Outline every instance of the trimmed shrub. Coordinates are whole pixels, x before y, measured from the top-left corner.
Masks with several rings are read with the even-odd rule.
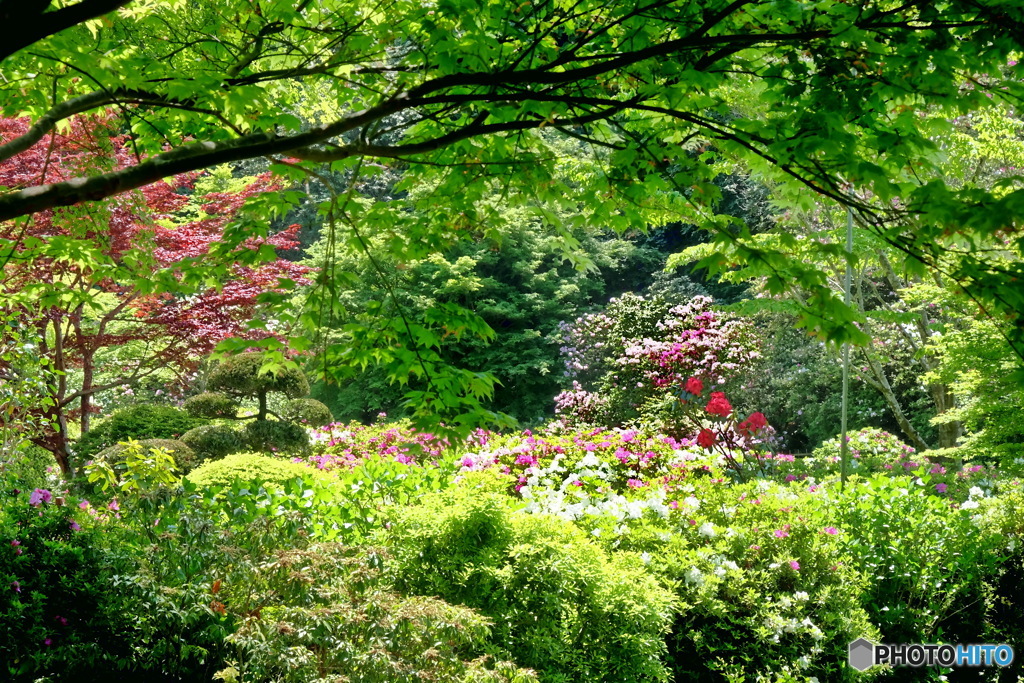
[[[184,402],[183,408],[190,415],[197,417],[217,418],[224,417],[236,417],[238,405],[227,395],[217,392],[205,392],[189,398]]]
[[[262,420],[256,420],[246,424],[244,431],[244,439],[249,448],[254,451],[289,452],[299,452],[305,450],[310,442],[307,432],[302,426],[289,422]]]
[[[307,398],[300,398],[287,401],[283,407],[282,416],[289,421],[312,427],[321,427],[333,422],[333,417],[329,408],[318,400]]]
[[[118,411],[89,431],[77,442],[75,449],[77,458],[83,462],[91,458],[104,449],[123,441],[151,439],[176,439],[191,429],[207,423],[205,419],[194,418],[184,411],[170,406],[142,404]]]
[[[182,441],[169,439],[145,439],[138,442],[145,452],[152,448],[160,448],[168,451],[174,459],[176,465],[182,473],[187,473],[197,466],[201,460],[195,451]],[[96,454],[95,459],[104,460],[113,466],[117,472],[123,470],[126,453],[128,447],[122,443],[118,443],[103,450]]]
[[[186,478],[199,486],[229,486],[234,480],[251,481],[280,485],[297,477],[308,477],[315,474],[314,470],[304,465],[257,453],[246,452],[229,455],[222,459],[205,463],[191,472]]]
[[[297,398],[308,394],[310,388],[308,382],[302,372],[296,368],[284,368],[274,373],[258,374],[264,362],[263,354],[257,353],[243,353],[223,360],[211,373],[208,380],[208,386],[215,390],[223,390],[236,395],[251,396],[273,392],[283,393],[290,398]]]
[[[216,460],[231,454],[245,450],[246,445],[242,435],[239,431],[224,425],[204,425],[188,431],[182,436],[181,441],[193,450],[201,461]]]

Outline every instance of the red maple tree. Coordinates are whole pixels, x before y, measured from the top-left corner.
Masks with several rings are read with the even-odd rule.
[[[171,370],[182,381],[217,344],[226,338],[262,339],[274,333],[245,324],[259,314],[259,295],[282,290],[288,282],[304,284],[310,268],[275,256],[277,251],[296,250],[298,225],[264,237],[251,237],[225,252],[225,229],[249,197],[278,188],[270,174],[259,175],[239,191],[194,195],[197,174],[181,176],[94,204],[49,210],[0,225],[0,307],[17,313],[37,328],[40,349],[58,376],[48,417],[53,426],[32,440],[53,453],[64,474],[71,472],[68,422],[76,419],[83,434],[89,430],[91,415],[97,412],[96,395],[117,387],[132,386],[157,372]],[[102,164],[111,170],[130,165],[135,160],[130,137],[116,131],[117,117],[110,115],[74,118],[66,130],[46,137],[33,148],[0,164],[0,186],[14,188],[70,180]],[[0,143],[25,133],[29,124],[24,119],[0,119]],[[217,284],[185,285],[185,275],[206,272]],[[275,251],[271,261],[253,258],[255,253],[267,254],[267,246]],[[99,367],[101,360],[117,367]]]

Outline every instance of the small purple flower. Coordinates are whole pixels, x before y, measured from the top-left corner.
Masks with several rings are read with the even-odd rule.
[[[116,498],[108,502],[107,508],[112,511],[117,511],[120,509],[119,504]]]
[[[775,530],[774,535],[778,538],[784,538],[789,536],[789,534],[786,530],[778,529],[780,530]]]
[[[77,522],[71,520],[70,525],[69,525],[72,531],[81,531],[81,527],[80,526]]]
[[[829,526],[823,529],[824,533],[825,533],[829,535],[834,535],[838,534],[838,530],[834,527]]]
[[[938,493],[944,493],[946,492],[948,487],[947,484],[943,483],[938,483],[940,484],[936,484],[935,488]]]
[[[43,643],[44,643],[45,646],[48,646],[52,645],[52,639],[48,637],[49,638],[44,639]]]
[[[54,621],[61,625],[62,626],[67,626],[68,622],[67,618],[57,615],[59,616],[55,616]]]
[[[794,560],[789,562],[789,565],[793,571],[800,571],[800,566],[798,562]]]
[[[14,592],[19,593],[21,592],[21,587],[19,582],[15,580],[15,581],[11,582],[10,586]]]

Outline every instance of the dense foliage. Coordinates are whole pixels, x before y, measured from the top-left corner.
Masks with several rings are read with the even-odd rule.
[[[776,683],[1021,680],[1024,658],[999,668],[847,666],[849,643],[1005,643],[1024,654],[1024,365],[1023,117],[1024,4],[1017,0],[911,2],[823,0],[490,1],[352,0],[0,0],[0,678],[18,683],[167,682]]]

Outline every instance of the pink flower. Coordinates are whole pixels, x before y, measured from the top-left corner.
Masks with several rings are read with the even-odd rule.
[[[43,489],[36,488],[30,495],[29,504],[35,507],[39,507],[41,503],[47,503],[52,499],[52,495],[50,491]]]
[[[800,570],[800,566],[798,562],[794,560],[789,562],[789,566],[795,571],[799,571]]]
[[[834,535],[838,534],[838,530],[834,527],[830,527],[823,528],[823,532],[829,535]]]
[[[120,509],[119,504],[116,498],[108,502],[107,508],[112,511],[117,511]]]
[[[938,493],[944,493],[946,492],[948,487],[946,483],[940,483],[935,485],[935,488]]]
[[[70,527],[72,531],[81,531],[81,527],[79,526],[77,522],[73,521],[70,522]]]
[[[789,533],[785,530],[779,529],[780,530],[775,530],[774,535],[778,538],[782,538],[789,537]]]
[[[15,580],[10,585],[13,591],[20,594],[21,590],[20,584],[19,582]]]
[[[78,507],[84,510],[90,508],[90,504],[88,500],[83,500],[79,503]]]
[[[48,646],[52,645],[52,640],[51,638],[47,638],[43,640],[44,645]]]

